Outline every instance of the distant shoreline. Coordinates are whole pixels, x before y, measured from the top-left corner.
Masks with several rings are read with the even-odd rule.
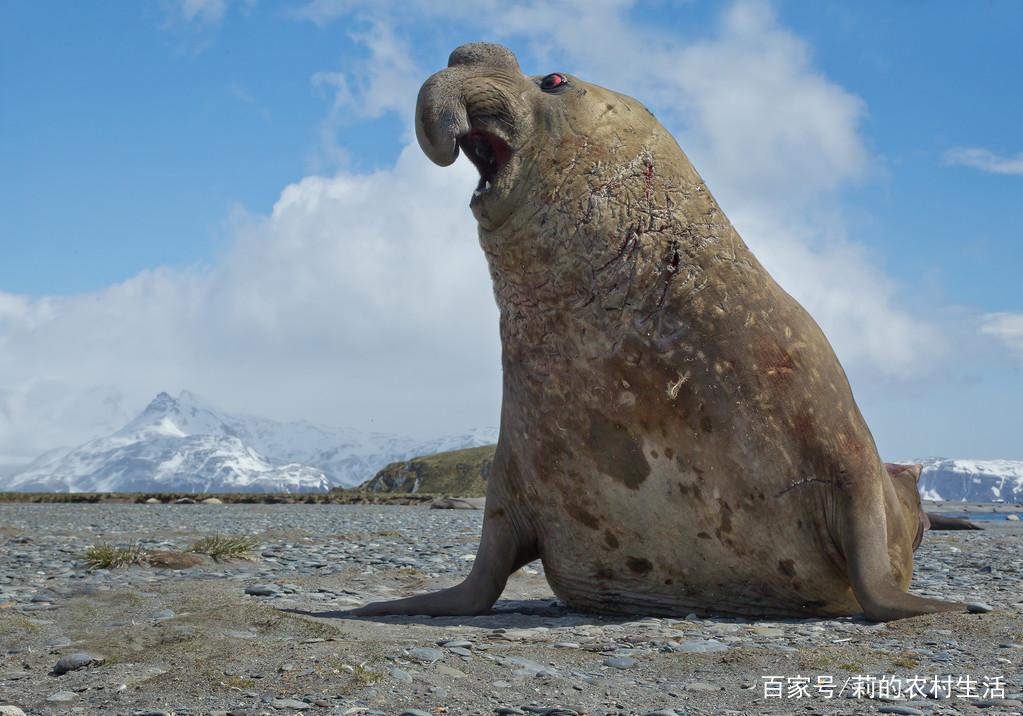
[[[942,502],[924,500],[922,504],[925,511],[942,514],[959,513],[1018,513],[1023,512],[1023,503],[997,502],[941,501]]]
[[[287,493],[234,492],[228,493],[120,493],[0,492],[0,503],[39,503],[48,504],[71,503],[105,503],[146,504],[150,499],[165,504],[181,504],[198,503],[213,498],[225,504],[351,504],[412,505],[427,504],[442,496],[437,494],[417,493],[388,493],[362,491],[354,489],[327,492]]]
[[[270,493],[248,492],[214,493],[118,493],[0,492],[0,503],[38,503],[47,504],[70,503],[107,503],[144,504],[151,499],[163,504],[178,504],[199,503],[210,498],[214,498],[225,504],[368,504],[391,505],[426,505],[441,497],[449,496],[432,493],[394,493],[365,491],[354,488],[320,493]],[[958,501],[945,501],[939,502],[926,500],[922,503],[925,511],[943,514],[968,515],[1023,513],[1023,503],[989,503]]]

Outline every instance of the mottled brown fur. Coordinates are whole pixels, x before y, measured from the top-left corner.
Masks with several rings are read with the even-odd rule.
[[[487,608],[503,586],[513,557],[540,556],[553,591],[569,605],[606,612],[676,614],[715,612],[771,616],[852,614],[862,610],[879,620],[956,607],[907,595],[921,508],[886,471],[829,342],[806,311],[773,280],[744,244],[679,146],[638,101],[569,76],[564,92],[542,93],[537,78],[521,75],[511,53],[496,45],[469,45],[454,51],[448,67],[423,85],[417,110],[417,135],[428,156],[446,165],[458,154],[454,141],[469,131],[487,131],[507,144],[511,157],[483,196],[473,203],[500,313],[504,382],[498,457],[489,481],[488,505],[503,507],[508,514],[487,513],[479,556],[468,580],[452,590],[368,607],[362,613],[467,613]]]

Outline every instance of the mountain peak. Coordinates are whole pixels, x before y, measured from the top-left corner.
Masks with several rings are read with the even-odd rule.
[[[147,413],[163,413],[173,408],[176,404],[175,399],[166,392],[160,391],[142,412]]]
[[[5,480],[7,489],[77,491],[322,491],[336,485],[354,486],[370,478],[384,465],[425,454],[470,447],[497,440],[497,429],[475,429],[466,434],[425,441],[386,433],[363,434],[357,431],[327,428],[308,423],[284,423],[268,419],[221,412],[187,389],[174,396],[161,390],[141,413],[116,432],[69,450],[59,450],[52,458],[36,462]]]

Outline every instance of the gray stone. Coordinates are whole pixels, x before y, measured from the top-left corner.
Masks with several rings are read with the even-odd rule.
[[[0,716],[26,716],[24,711],[18,707],[13,705],[0,705]]]
[[[155,612],[149,616],[155,621],[164,621],[172,619],[176,616],[174,612],[170,609],[163,609]]]
[[[258,596],[272,596],[278,594],[282,591],[281,588],[273,584],[257,584],[255,585],[250,585],[245,587],[245,593],[249,595]]]
[[[408,655],[412,658],[423,663],[433,663],[443,658],[443,652],[437,649],[429,647],[418,647],[410,650]]]
[[[634,667],[637,663],[636,659],[626,656],[621,656],[617,657],[609,657],[603,660],[603,665],[618,669],[626,669]]]
[[[412,709],[407,709],[399,713],[398,716],[433,716],[428,712],[414,708]]]
[[[59,659],[53,668],[53,673],[57,675],[62,675],[70,671],[80,669],[92,664],[101,664],[104,658],[84,652],[75,652],[64,656]]]
[[[276,698],[269,702],[271,706],[275,708],[282,709],[300,710],[310,708],[310,704],[299,700],[287,698]]]
[[[398,681],[405,683],[413,683],[413,676],[408,672],[399,668],[391,668],[389,674],[390,672],[391,677]]]
[[[560,672],[556,669],[522,657],[510,656],[500,658],[501,665],[519,666],[513,673],[517,676],[532,676],[543,675],[558,676]]]
[[[76,694],[69,691],[59,691],[51,694],[46,698],[46,702],[63,703],[67,703],[76,700]]]
[[[904,716],[925,716],[925,712],[909,706],[899,705],[887,705],[885,706],[881,706],[878,710],[879,713],[894,714],[898,714]]]
[[[993,607],[983,602],[970,602],[966,604],[967,608],[970,613],[987,613],[993,611]]]
[[[973,702],[973,705],[982,708],[987,708],[1000,706],[1007,707],[1023,707],[1023,701],[1016,699],[987,699]]]

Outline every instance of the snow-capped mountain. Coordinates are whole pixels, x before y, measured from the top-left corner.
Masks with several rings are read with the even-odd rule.
[[[988,502],[1000,500],[1011,503],[1023,503],[1023,461],[1003,460],[981,460],[928,458],[915,461],[923,465],[919,488],[923,499],[943,501],[965,501]]]
[[[425,441],[390,434],[328,428],[304,422],[284,423],[262,418],[222,413],[186,390],[175,398],[162,392],[137,417],[115,433],[71,449],[60,449],[48,452],[6,481],[5,489],[22,491],[111,492],[153,491],[174,492],[296,492],[325,491],[334,486],[353,486],[371,478],[380,468],[392,462],[441,451],[496,442],[496,428],[477,429],[466,434]]]

